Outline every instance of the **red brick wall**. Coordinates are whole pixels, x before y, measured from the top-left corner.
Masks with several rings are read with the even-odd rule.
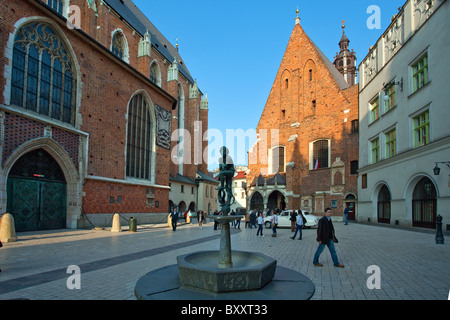
[[[89,179],[85,181],[84,190],[85,194],[83,204],[83,213],[88,214],[119,213],[160,213],[169,212],[168,200],[169,189],[161,189],[143,186],[139,186],[110,182],[97,181]],[[154,196],[149,196],[148,192],[150,188],[153,192]]]

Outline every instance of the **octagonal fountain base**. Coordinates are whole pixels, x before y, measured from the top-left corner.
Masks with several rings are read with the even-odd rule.
[[[233,268],[218,268],[217,263],[218,250],[193,253],[177,257],[178,264],[167,266],[148,273],[138,280],[135,289],[135,296],[141,300],[267,300],[308,300],[314,295],[315,287],[311,280],[302,274],[287,268],[276,266],[276,261],[271,258],[261,254],[237,251],[232,253],[233,263]]]
[[[232,251],[233,268],[222,268],[218,265],[219,251],[202,251],[184,255],[177,257],[179,277],[182,286],[210,291],[218,293],[222,292],[243,291],[260,289],[272,280],[275,274],[276,266],[277,261],[263,254],[239,251]]]

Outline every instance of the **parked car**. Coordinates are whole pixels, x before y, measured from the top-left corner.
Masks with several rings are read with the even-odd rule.
[[[304,223],[304,227],[309,228],[313,227],[317,227],[319,219],[320,218],[313,215],[308,212],[301,210],[297,210],[297,212],[301,212],[304,218],[304,221],[306,218],[306,223]],[[282,213],[278,215],[278,227],[291,227],[291,223],[290,219],[291,213],[295,210],[284,210],[286,211],[282,211]],[[266,216],[264,219],[265,223],[264,223],[266,228],[271,228],[271,222],[270,220],[272,216]]]

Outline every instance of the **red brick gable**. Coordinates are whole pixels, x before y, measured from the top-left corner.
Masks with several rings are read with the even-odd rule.
[[[335,193],[339,189],[339,195],[333,196],[338,202],[338,208],[342,208],[345,193],[356,193],[356,175],[350,175],[350,163],[358,159],[358,135],[351,132],[351,122],[358,119],[358,85],[350,87],[336,68],[308,36],[300,25],[296,24],[293,30],[271,90],[257,127],[259,134],[259,145],[268,150],[278,145],[285,147],[286,194],[294,194],[286,199],[290,209],[300,209],[302,199],[308,197],[313,212],[321,213],[323,202],[329,206],[332,199],[327,195],[320,199],[320,208],[314,208],[316,192],[331,193]],[[316,170],[311,166],[311,143],[321,139],[330,140],[330,159],[327,167]],[[269,168],[266,159],[259,158],[259,149],[254,150],[258,153],[256,165],[249,160],[250,173],[247,174],[247,182],[252,181],[261,173],[267,177]],[[344,163],[343,175],[340,166],[338,171],[331,168],[334,163]],[[274,129],[278,130],[278,142],[274,142],[270,132]],[[260,133],[265,129],[267,134]]]

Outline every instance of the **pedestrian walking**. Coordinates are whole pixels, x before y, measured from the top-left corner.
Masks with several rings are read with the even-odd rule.
[[[313,259],[313,264],[316,266],[323,266],[323,264],[319,263],[319,258],[324,249],[325,245],[327,246],[329,250],[335,267],[343,268],[345,266],[341,264],[340,265],[337,255],[334,244],[339,242],[335,236],[335,233],[333,224],[331,220],[331,216],[332,212],[331,208],[325,208],[325,215],[319,220],[317,232],[317,240],[319,244]]]
[[[214,219],[214,230],[217,230],[218,229],[218,225],[219,225],[218,221]],[[215,209],[214,214],[215,216],[219,215],[219,212],[216,210]]]
[[[256,220],[257,218],[255,212],[251,212],[250,217],[250,228],[251,230],[253,225],[254,226],[256,227]]]
[[[348,225],[348,218],[349,208],[347,203],[346,206],[344,210],[345,224],[346,225]]]
[[[292,211],[290,216],[291,226],[291,232],[294,232],[296,229],[296,223],[297,213],[296,211]]]
[[[172,227],[173,231],[176,231],[177,223],[179,216],[179,212],[178,214],[177,208],[174,208],[174,210],[171,214],[170,216],[171,218]]]
[[[235,216],[236,214],[236,212],[234,210],[233,208],[230,214],[230,216]],[[236,222],[235,220],[231,222],[231,227],[232,225],[235,229],[236,227]]]
[[[299,233],[299,239],[297,240],[302,240],[302,229],[304,224],[303,217],[301,213],[301,211],[296,217],[296,227],[294,235],[290,238],[294,240],[297,234],[298,231]]]
[[[199,227],[202,227],[204,216],[204,214],[202,210],[201,209],[198,213],[198,221]]]
[[[263,227],[264,221],[262,212],[261,214],[260,212],[257,220],[258,226],[257,236],[259,235],[263,237],[264,237],[263,232]]]
[[[274,209],[272,217],[271,216],[270,220],[272,224],[272,237],[276,237],[277,235],[277,230],[278,220],[277,209]]]
[[[239,218],[235,221],[234,228],[238,227],[236,228],[240,229],[241,218]]]
[[[248,211],[245,215],[245,228],[248,228],[250,224],[250,214]]]

